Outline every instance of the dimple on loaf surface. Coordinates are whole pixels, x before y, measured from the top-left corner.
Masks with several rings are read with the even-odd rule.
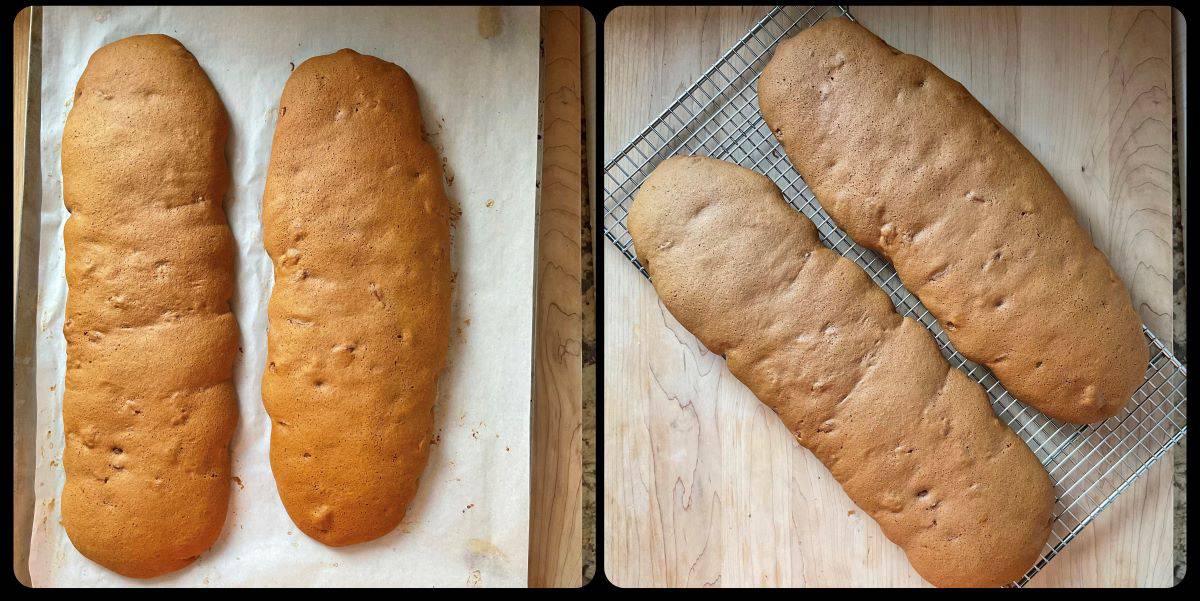
[[[1019,579],[1037,560],[1048,537],[1054,496],[1048,474],[1022,440],[996,418],[980,385],[946,363],[930,334],[917,322],[897,315],[888,298],[857,265],[820,245],[812,223],[788,206],[770,179],[740,166],[710,158],[678,157],[665,160],[647,178],[633,201],[628,222],[636,250],[666,308],[712,352],[725,356],[729,370],[777,414],[799,441],[827,466],[851,499],[878,522],[889,539],[904,549],[913,567],[930,583],[940,586],[998,586]]]
[[[1143,380],[1149,353],[1129,293],[1075,217],[1064,194],[1038,160],[961,85],[921,58],[897,51],[855,22],[834,18],[815,25],[780,44],[758,82],[759,103],[764,118],[829,215],[857,242],[878,252],[893,263],[901,280],[939,320],[957,349],[971,360],[986,365],[1015,397],[1054,418],[1085,424],[1102,420],[1120,411]]]
[[[278,489],[287,512],[304,533],[330,546],[342,546],[370,540],[388,533],[400,522],[416,492],[429,450],[438,375],[445,364],[449,333],[450,272],[449,203],[442,186],[442,169],[434,149],[423,140],[417,93],[407,73],[395,64],[347,50],[306,60],[290,76],[282,94],[263,201],[264,243],[274,265],[274,286],[269,303],[268,364],[263,377],[263,401],[272,421],[270,457]]]
[[[229,122],[217,93],[194,57],[176,40],[159,34],[125,38],[96,50],[79,80],[62,139],[63,194],[70,215],[64,227],[68,295],[64,325],[67,355],[63,408],[65,484],[62,493],[62,523],[73,544],[84,556],[124,576],[151,577],[182,568],[215,543],[224,523],[230,489],[229,446],[237,419],[236,396],[231,378],[239,333],[229,303],[234,289],[232,236],[221,204],[230,179],[224,152]]]

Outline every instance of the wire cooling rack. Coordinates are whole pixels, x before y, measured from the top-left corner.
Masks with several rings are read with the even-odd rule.
[[[933,333],[946,359],[983,385],[997,414],[1024,439],[1049,472],[1057,493],[1054,525],[1043,556],[1015,586],[1023,586],[1156,461],[1186,434],[1186,369],[1147,328],[1142,328],[1152,351],[1145,381],[1123,412],[1101,423],[1081,426],[1053,420],[1015,400],[987,369],[969,361],[952,348],[942,328],[916,297],[903,288],[892,266],[871,251],[857,245],[835,226],[786,157],[757,110],[756,81],[777,42],[825,18],[840,16],[853,18],[844,6],[775,7],[605,167],[605,191],[602,222],[604,234],[648,279],[649,275],[638,261],[625,222],[630,201],[646,176],[664,159],[678,154],[703,155],[731,161],[765,174],[774,180],[790,203],[814,222],[825,245],[858,263],[889,294],[898,312],[918,320]]]

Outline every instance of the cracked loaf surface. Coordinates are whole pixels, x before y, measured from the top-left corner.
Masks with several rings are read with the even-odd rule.
[[[64,325],[67,355],[63,408],[65,484],[62,493],[62,522],[69,539],[84,556],[122,575],[146,578],[183,568],[214,543],[225,521],[230,485],[229,446],[238,416],[231,373],[237,350],[237,326],[229,304],[234,289],[232,236],[221,204],[230,180],[224,150],[228,129],[227,115],[215,89],[193,56],[177,41],[161,34],[127,37],[94,52],[78,83],[62,139],[63,195],[70,214],[64,229],[66,279],[69,288]]]
[[[650,273],[656,289],[670,313],[712,352],[725,356],[729,370],[776,413],[797,439],[828,467],[851,499],[877,521],[888,538],[904,549],[913,567],[930,583],[940,586],[998,586],[1020,579],[1039,557],[1049,534],[1054,495],[1048,475],[1026,444],[995,416],[980,385],[946,363],[925,327],[896,313],[887,295],[855,264],[820,245],[813,223],[790,207],[770,179],[740,166],[711,158],[675,157],[662,162],[648,177],[634,199],[628,222],[638,257]]]
[[[380,538],[398,525],[415,493],[428,456],[438,375],[445,364],[449,333],[450,273],[449,204],[442,185],[442,170],[435,150],[423,140],[417,94],[409,75],[395,64],[347,50],[306,60],[290,76],[282,94],[263,201],[263,239],[274,266],[274,286],[269,303],[268,364],[263,377],[263,402],[272,419],[270,458],[280,496],[292,520],[310,537],[333,547]]]
[[[1079,226],[1065,195],[1037,159],[957,82],[920,57],[900,53],[860,25],[845,19],[828,19],[780,44],[757,84],[761,112],[793,163],[829,215],[856,241],[891,260],[901,280],[940,321],[957,350],[991,370],[1011,394],[1054,418],[1077,423],[1098,422],[1120,411],[1143,381],[1149,353],[1130,295],[1085,230]]]

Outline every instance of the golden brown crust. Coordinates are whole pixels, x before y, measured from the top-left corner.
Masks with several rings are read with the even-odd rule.
[[[65,483],[62,494],[62,523],[73,544],[84,556],[124,576],[149,577],[183,568],[214,543],[224,524],[230,488],[229,445],[238,416],[231,369],[237,352],[237,326],[229,305],[234,289],[232,236],[221,204],[230,179],[224,153],[229,121],[217,93],[194,57],[177,40],[157,34],[125,38],[96,50],[80,78],[61,141],[64,201],[71,214],[64,227],[68,297],[64,326],[68,353],[63,407]]]
[[[1065,195],[1034,156],[958,83],[921,58],[900,53],[856,23],[835,18],[805,30],[781,44],[759,80],[758,93],[763,116],[828,214],[857,242],[890,259],[902,281],[940,321],[961,354],[988,367],[1015,397],[1054,418],[1080,423],[1098,422],[1120,411],[1143,380],[1149,352],[1128,292],[1075,219]]]
[[[274,264],[275,283],[269,305],[268,365],[263,378],[263,401],[273,421],[270,457],[280,495],[291,518],[306,534],[330,546],[342,546],[370,540],[388,533],[402,520],[427,460],[438,376],[444,365],[448,346],[450,302],[449,203],[442,186],[442,171],[436,152],[423,140],[417,92],[404,69],[377,58],[343,50],[304,61],[290,76],[282,95],[263,202],[264,244]]]
[[[667,309],[712,352],[725,356],[729,370],[777,414],[798,440],[829,468],[851,499],[879,523],[887,537],[905,550],[914,568],[930,583],[941,586],[998,586],[1020,578],[1040,555],[1048,536],[1054,496],[1048,475],[1024,442],[995,417],[981,386],[945,362],[930,334],[919,323],[896,314],[888,298],[857,265],[820,245],[813,224],[788,206],[770,179],[729,162],[697,157],[674,157],[661,163],[638,190],[627,221],[635,247]]]

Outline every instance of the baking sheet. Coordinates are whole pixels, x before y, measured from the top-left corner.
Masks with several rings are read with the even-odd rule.
[[[390,7],[118,8],[48,7],[44,11],[41,111],[41,220],[38,288],[36,501],[29,570],[34,586],[189,586],[288,585],[525,586],[527,579],[529,503],[529,443],[539,51],[539,19],[537,7],[503,8],[501,32],[485,39],[480,33],[475,7]],[[61,198],[60,138],[74,88],[90,54],[104,44],[139,33],[163,33],[177,38],[194,54],[218,90],[233,123],[227,152],[234,181],[225,206],[237,245],[237,292],[232,306],[240,327],[243,353],[234,369],[241,416],[233,445],[232,496],[225,528],[218,542],[192,566],[149,581],[124,578],[80,556],[62,530],[57,499],[63,483],[61,407],[65,352],[62,324],[66,291],[62,227],[67,215]],[[273,275],[261,238],[260,205],[279,96],[293,66],[314,55],[333,52],[346,46],[402,65],[417,83],[428,137],[445,157],[447,193],[462,211],[454,229],[455,311],[448,366],[441,379],[432,452],[417,495],[400,527],[380,540],[335,550],[309,539],[293,525],[280,503],[268,462],[269,422],[261,403],[260,380],[265,360],[266,305]]]

